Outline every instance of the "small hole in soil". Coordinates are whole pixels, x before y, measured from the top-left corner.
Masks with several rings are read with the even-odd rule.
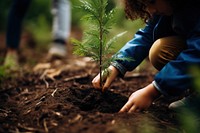
[[[70,93],[65,96],[67,96],[65,100],[72,103],[76,106],[78,106],[81,110],[86,111],[96,111],[104,113],[115,113],[119,111],[126,102],[127,102],[128,98],[119,94],[112,92],[108,90],[104,92],[104,93],[98,90],[92,88],[88,89],[70,88],[67,93]]]
[[[75,82],[78,82],[80,84],[88,84],[88,82],[89,76],[86,77],[78,79],[75,79]]]

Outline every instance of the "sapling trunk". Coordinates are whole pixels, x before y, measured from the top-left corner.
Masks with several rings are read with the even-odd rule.
[[[102,49],[103,45],[103,22],[102,24],[103,17],[102,19],[103,15],[101,10],[100,12],[100,16],[99,27],[100,31],[99,32],[99,37],[100,41],[98,42],[100,42],[99,46],[100,44],[99,51],[99,65],[100,79],[100,84],[101,90],[103,86],[102,73],[102,53],[103,47]],[[101,5],[103,5],[103,0],[101,0]]]
[[[103,44],[102,39],[103,37],[102,30],[100,30],[100,41],[101,39],[100,43],[99,54],[100,55],[99,64],[100,78],[100,86],[102,89],[103,84],[102,75],[102,46]]]

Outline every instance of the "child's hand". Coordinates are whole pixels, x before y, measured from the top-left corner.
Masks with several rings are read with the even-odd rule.
[[[132,94],[129,98],[128,102],[125,104],[119,112],[137,112],[147,109],[152,103],[160,94],[153,85],[154,84],[151,84],[149,85],[144,88],[137,91],[133,93]]]
[[[108,70],[109,68],[109,74],[105,75],[101,78],[103,78],[103,81],[105,81],[105,85],[104,83],[102,90],[103,91],[108,88],[109,88],[112,82],[117,76],[119,73],[117,69],[113,66],[109,66]],[[94,87],[94,88],[101,89],[100,84],[100,74],[98,74],[92,81],[92,83]]]

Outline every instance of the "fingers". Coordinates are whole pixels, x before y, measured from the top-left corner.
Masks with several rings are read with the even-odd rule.
[[[114,79],[112,77],[108,77],[104,85],[103,86],[102,91],[103,91],[109,88],[110,86],[110,85]]]
[[[97,89],[101,89],[100,80],[100,75],[98,74],[92,81],[93,87]],[[105,78],[104,81],[106,78],[106,81],[104,85],[103,86],[102,90],[103,92],[107,89],[108,89],[112,81],[108,78],[107,77],[103,77]]]
[[[97,89],[101,89],[100,82],[100,74],[98,74],[92,81],[93,87]]]
[[[102,81],[105,81],[105,84],[103,86],[102,91],[104,91],[109,88],[112,82],[117,76],[119,72],[118,71],[115,67],[111,66],[110,65],[108,69],[105,70],[107,71],[103,71],[102,77]],[[100,80],[100,74],[98,74],[92,81],[92,85],[93,83],[94,88],[99,89],[101,89]]]
[[[92,81],[93,87],[97,89],[101,89],[100,80],[100,74],[98,74]],[[102,91],[104,92],[108,87],[109,89],[109,87],[111,83],[111,82],[107,77],[103,77],[104,79],[103,80],[107,79],[106,80],[106,82],[103,86]]]
[[[108,88],[109,88],[111,84],[117,76],[119,73],[117,69],[115,67],[111,66],[107,69],[109,70],[109,75],[108,73],[107,78],[103,87],[103,91]]]
[[[132,108],[133,104],[129,99],[128,102],[123,106],[119,112],[127,112]]]
[[[126,112],[130,113],[133,112],[137,112],[141,111],[139,107],[135,104],[133,100],[134,94],[133,92],[129,98],[128,102],[123,106],[119,112],[122,113],[122,112]]]
[[[126,112],[130,113],[133,112],[140,112],[141,110],[135,105],[130,102],[127,102],[122,108],[119,112],[119,113]]]
[[[140,112],[140,109],[134,105],[135,106],[132,106],[128,112],[128,113],[135,112]]]

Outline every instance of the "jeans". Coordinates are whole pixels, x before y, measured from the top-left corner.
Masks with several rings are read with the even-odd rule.
[[[53,16],[53,30],[52,32],[54,41],[56,39],[59,39],[64,40],[69,38],[71,25],[71,16],[70,1],[68,0],[53,0],[52,3],[52,8],[51,12]]]
[[[31,0],[13,0],[13,2],[10,9],[8,16],[8,20],[6,30],[7,30],[6,37],[6,44],[8,48],[17,49],[19,46],[21,33],[22,29],[22,25],[23,19],[26,13],[31,2]]]
[[[24,17],[29,7],[32,0],[13,0],[9,13],[8,18],[7,26],[6,41],[7,48],[18,49],[20,42],[21,33],[22,29],[22,25]],[[52,32],[54,41],[56,39],[62,39],[64,40],[69,38],[71,24],[71,16],[70,1],[68,0],[52,0],[52,5],[53,25],[53,30]]]

